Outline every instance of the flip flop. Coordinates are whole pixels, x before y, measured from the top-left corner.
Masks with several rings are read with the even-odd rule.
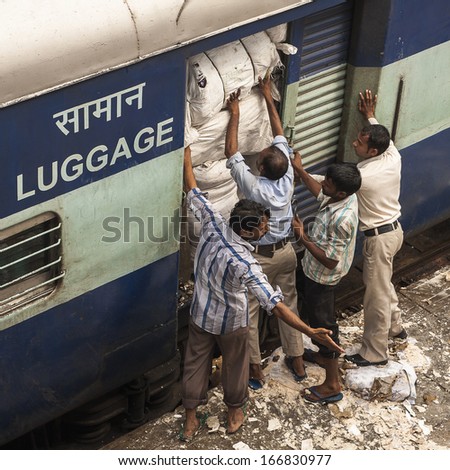
[[[325,405],[331,403],[337,402],[343,399],[343,394],[339,393],[331,396],[324,396],[318,392],[316,386],[313,386],[306,389],[305,391],[309,391],[310,395],[306,394],[302,396],[307,402],[317,404]],[[311,395],[316,397],[318,399],[311,399]]]
[[[265,383],[263,379],[250,378],[248,382],[248,386],[253,390],[259,390],[263,388],[264,384]]]
[[[187,437],[184,433],[184,422],[181,426],[178,436],[179,440],[188,443],[190,443],[204,426],[209,416],[210,415],[206,412],[202,412],[204,413],[196,413],[196,416],[199,420],[199,425],[195,432],[191,435]]]
[[[295,381],[298,383],[306,379],[307,378],[307,374],[306,371],[304,375],[298,375],[295,371],[294,367],[293,366],[293,358],[288,356],[285,356],[284,360],[285,364],[292,375]]]

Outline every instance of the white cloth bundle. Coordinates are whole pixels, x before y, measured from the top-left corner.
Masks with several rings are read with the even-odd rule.
[[[247,37],[191,57],[188,64],[188,77],[187,98],[190,115],[191,125],[196,127],[201,125],[226,106],[226,101],[230,94],[240,88],[242,99],[249,94],[252,87],[258,83],[258,77],[263,77],[268,69],[272,69],[282,64],[275,45],[270,39],[267,33],[263,31]]]
[[[259,90],[256,87],[245,99],[240,100],[240,122],[238,136],[238,145],[239,151],[243,154],[248,154],[257,153],[271,144],[272,136],[270,122],[265,102]],[[185,130],[185,146],[191,146],[192,163],[194,167],[206,162],[220,160],[225,158],[225,153],[224,155],[226,131],[229,120],[229,112],[225,109],[216,114],[208,121],[201,126],[196,128],[187,126]]]

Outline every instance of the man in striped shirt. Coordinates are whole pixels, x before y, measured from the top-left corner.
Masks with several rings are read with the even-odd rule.
[[[228,224],[214,209],[197,187],[192,168],[189,147],[185,151],[184,176],[188,207],[192,208],[202,224],[201,234],[194,265],[195,280],[188,340],[185,356],[182,397],[186,413],[186,421],[180,435],[181,440],[190,441],[200,427],[200,421],[196,414],[196,407],[207,402],[208,381],[211,370],[212,356],[216,343],[221,350],[223,363],[222,376],[225,403],[228,408],[228,433],[235,433],[241,426],[244,419],[243,407],[248,399],[249,358],[248,343],[248,309],[247,290],[252,291],[262,307],[293,327],[334,351],[344,352],[330,337],[331,331],[323,328],[310,328],[282,302],[283,298],[281,291],[272,289],[258,262],[252,257],[253,246],[248,241],[257,240],[267,232],[268,214],[264,207],[254,201],[242,200],[237,203],[231,214]]]
[[[325,178],[320,182],[304,170],[299,152],[295,152],[293,163],[296,179],[300,178],[320,203],[320,209],[306,235],[302,222],[297,218],[293,220],[294,232],[306,249],[302,261],[302,292],[303,298],[301,316],[311,327],[324,327],[333,331],[332,338],[339,345],[339,334],[335,311],[335,288],[343,276],[347,274],[353,261],[358,223],[358,205],[355,193],[361,187],[361,175],[356,165],[349,163],[333,164],[328,169]],[[317,363],[325,368],[326,374],[325,380],[322,384],[308,388],[304,396],[307,401],[321,404],[339,401],[343,398],[339,377],[338,362],[339,353],[313,341],[319,348],[319,352],[315,353],[310,350],[305,350],[304,359]]]

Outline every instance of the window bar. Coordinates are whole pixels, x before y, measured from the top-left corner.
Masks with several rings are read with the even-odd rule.
[[[5,303],[9,302],[14,299],[22,296],[48,284],[60,279],[65,276],[65,272],[64,270],[61,274],[53,278],[39,284],[19,293],[9,297],[3,300],[0,300],[0,305],[7,304]]]
[[[17,282],[21,281],[37,273],[57,264],[61,262],[62,257],[60,256],[58,259],[52,262],[33,271],[25,274],[18,278],[14,279],[6,284],[0,285],[0,289],[2,289]]]
[[[8,267],[12,266],[18,263],[34,256],[49,250],[57,246],[61,243],[61,239],[57,239],[59,240],[54,244],[37,251],[17,260],[14,261],[6,265],[0,267],[0,269],[4,269]]]
[[[5,248],[0,249],[0,253],[2,253],[8,250],[16,247],[22,244],[37,238],[41,236],[52,232],[59,229],[61,227],[61,223],[58,224],[58,225],[46,231],[37,234],[29,238],[23,240],[13,245],[11,245]]]

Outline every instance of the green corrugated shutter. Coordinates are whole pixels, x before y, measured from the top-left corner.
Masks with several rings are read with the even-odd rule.
[[[336,160],[344,98],[348,53],[350,42],[352,11],[352,4],[349,2],[305,19],[301,26],[303,30],[300,57],[300,79],[297,83],[296,100],[295,115],[290,120],[293,125],[291,140],[294,148],[300,150],[305,167],[312,173],[324,174],[328,166]],[[297,209],[303,218],[317,211],[317,202],[301,184],[296,188],[295,197]]]

